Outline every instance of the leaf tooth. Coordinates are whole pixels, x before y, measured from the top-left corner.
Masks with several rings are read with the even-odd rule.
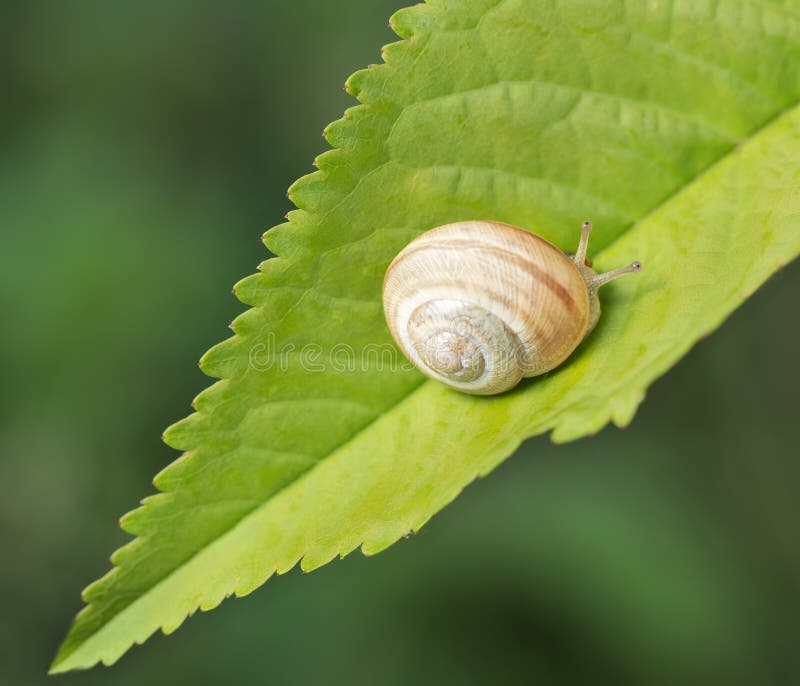
[[[369,69],[360,69],[349,76],[345,83],[345,91],[350,95],[362,102],[364,102],[361,95],[364,88],[364,84],[369,81],[372,77]],[[330,124],[325,130],[326,133],[330,130]]]
[[[316,158],[316,162],[319,169],[325,172],[331,172],[335,170],[346,170],[351,157],[348,153],[340,149],[331,149],[322,153]]]
[[[172,492],[178,488],[187,478],[193,475],[198,459],[198,453],[195,451],[189,451],[183,453],[174,461],[157,473],[153,480],[153,484],[159,491],[167,493]]]
[[[248,354],[242,350],[244,342],[239,336],[233,336],[210,348],[199,362],[200,369],[208,376],[219,379],[228,379],[241,376],[246,371],[249,361]]]
[[[356,142],[355,133],[357,121],[340,118],[327,126],[325,130],[328,142],[336,149],[342,149],[355,147]]]
[[[275,565],[275,570],[278,575],[282,575],[287,573],[301,562],[302,553],[296,549],[296,544],[288,553],[284,555],[284,558]]]
[[[630,424],[639,406],[643,401],[645,397],[645,390],[641,388],[632,388],[623,393],[613,396],[610,400],[612,421],[620,428],[625,428]]]
[[[334,140],[330,136],[331,129],[343,119],[347,121],[351,117],[361,117],[374,114],[372,108],[390,102],[394,102],[395,98],[386,90],[387,70],[393,68],[392,63],[399,60],[408,52],[408,46],[403,40],[383,47],[381,53],[386,63],[376,65],[354,72],[347,80],[345,84],[345,91],[358,100],[360,104],[348,109],[340,120],[334,122],[325,129],[324,134],[330,143],[334,145]],[[356,139],[350,147],[358,148],[359,152],[365,150],[366,146],[360,145],[361,139]],[[367,108],[362,111],[358,108]]]
[[[206,434],[207,426],[207,420],[204,414],[195,412],[176,422],[166,429],[162,437],[163,441],[172,448],[183,451],[189,451],[195,448],[203,441]]]
[[[127,513],[120,518],[119,523],[120,528],[127,533],[136,536],[142,535],[147,522],[148,510],[147,505],[143,505]]]
[[[413,6],[400,9],[391,16],[389,20],[389,26],[399,37],[405,40],[412,39],[417,33],[429,31],[434,19],[441,11],[429,3],[420,3]]]
[[[252,568],[248,570],[249,576],[240,576],[234,587],[234,595],[238,598],[243,597],[251,593],[269,580],[276,572],[276,568],[272,567],[263,571],[259,572]]]
[[[301,210],[293,209],[286,212],[285,218],[288,222],[292,222],[296,223],[300,222],[305,215]]]
[[[276,298],[276,288],[285,287],[287,283],[291,283],[293,288],[310,287],[310,279],[308,271],[303,263],[297,261],[279,257],[274,257],[264,262],[260,267],[260,271],[241,280],[236,284],[235,293],[238,299],[254,308],[269,305],[281,307]]]
[[[277,225],[265,232],[262,238],[265,247],[280,258],[297,258],[311,253],[308,249],[304,240],[304,233],[310,225],[315,226],[316,222],[309,213],[304,210],[295,210],[289,213],[291,221]],[[274,268],[275,257],[266,262],[266,268]]]
[[[250,308],[240,314],[233,320],[229,326],[236,334],[242,337],[247,337],[254,333],[260,328],[259,324],[263,317],[262,308]]]
[[[596,434],[611,421],[611,409],[605,402],[595,403],[591,402],[581,403],[564,412],[554,423],[551,439],[555,444],[561,444]]]
[[[404,534],[400,533],[394,537],[382,537],[373,539],[369,541],[365,541],[361,546],[361,550],[364,555],[368,557],[376,555],[389,547],[403,537]]]
[[[173,494],[168,492],[161,492],[146,497],[141,501],[141,505],[122,516],[119,521],[121,529],[133,535],[142,536],[146,535],[152,527],[152,513],[170,504],[173,500]],[[115,556],[121,549],[114,553]]]
[[[384,99],[369,105],[359,105],[347,110],[346,116],[333,122],[327,129],[327,139],[334,149],[323,154],[335,153],[338,164],[335,168],[340,175],[335,177],[338,183],[353,185],[357,179],[353,178],[353,173],[366,167],[372,168],[388,160],[388,152],[386,144],[391,130],[391,124],[400,115],[401,107],[398,103]]]
[[[264,272],[260,271],[259,273],[253,274],[240,280],[234,287],[233,292],[237,299],[245,305],[256,306],[260,305],[268,297],[271,287],[267,279],[264,278]]]
[[[338,556],[337,553],[334,551],[323,554],[317,554],[310,552],[305,554],[300,561],[300,569],[305,573],[309,573],[325,565]]]
[[[197,412],[201,412],[205,410],[209,411],[220,403],[224,401],[230,391],[230,385],[228,380],[224,379],[216,382],[201,391],[194,399],[192,404]]]
[[[413,54],[409,49],[409,44],[406,40],[385,44],[381,50],[381,54],[387,67],[393,68],[398,64],[407,56],[413,59]]]
[[[290,187],[287,196],[299,208],[315,214],[338,203],[344,196],[346,192],[341,189],[337,184],[326,183],[328,175],[325,171],[318,170],[300,178]]]
[[[192,609],[191,608],[188,613],[176,613],[161,623],[161,630],[164,635],[169,635],[177,630],[184,622],[187,618],[195,613],[198,607],[197,601],[194,602]],[[140,644],[147,640],[146,636]]]
[[[138,645],[142,645],[149,637],[149,635],[142,640],[130,641],[125,646],[113,651],[107,651],[101,654],[99,661],[104,667],[112,667],[126,651],[135,643]]]
[[[123,545],[113,552],[111,556],[111,562],[118,567],[122,567],[135,562],[147,545],[147,536],[139,536]],[[143,509],[141,507],[133,512]]]
[[[101,577],[88,584],[81,592],[81,598],[87,605],[78,614],[78,618],[85,614],[89,614],[93,611],[87,604],[105,595],[109,588],[114,582],[119,573],[119,568],[114,567]]]
[[[203,597],[201,601],[199,602],[198,607],[200,611],[205,612],[212,610],[219,606],[223,601],[229,597],[229,594],[221,593],[216,593],[213,595]]]

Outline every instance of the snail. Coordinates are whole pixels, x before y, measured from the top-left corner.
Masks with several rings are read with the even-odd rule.
[[[480,395],[499,394],[516,386],[522,378],[540,375],[559,366],[594,328],[600,316],[599,287],[622,275],[642,270],[639,262],[599,275],[590,266],[587,253],[591,222],[583,222],[579,246],[574,254],[566,253],[536,234],[505,223],[490,221],[462,221],[427,230],[404,248],[389,265],[383,284],[383,305],[388,326],[396,342],[412,363],[428,376],[462,392]]]

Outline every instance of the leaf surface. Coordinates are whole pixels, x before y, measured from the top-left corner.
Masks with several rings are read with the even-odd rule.
[[[289,191],[299,210],[265,235],[265,245],[277,255],[236,286],[237,297],[252,307],[234,321],[235,336],[211,349],[200,363],[206,373],[221,380],[195,398],[196,412],[166,431],[165,441],[185,453],[154,479],[159,492],[122,520],[122,528],[138,537],[113,555],[114,569],[85,590],[82,610],[54,661],[52,672],[112,663],[159,628],[170,633],[194,610],[213,608],[230,594],[243,595],[298,563],[308,571],[361,547],[375,554],[423,524],[474,479],[492,470],[527,437],[549,430],[561,442],[630,421],[648,386],[800,249],[800,2],[704,2],[492,0],[438,0],[396,13],[391,24],[403,40],[383,48],[385,64],[353,75],[347,89],[361,101],[325,132],[334,149],[319,156],[319,171],[299,180]],[[401,364],[383,319],[380,298],[382,275],[396,252],[425,229],[461,219],[490,218],[532,229],[567,250],[574,248],[581,219],[595,221],[592,250],[599,270],[640,259],[644,272],[603,289],[604,314],[597,329],[562,368],[500,397],[474,398],[450,391]]]

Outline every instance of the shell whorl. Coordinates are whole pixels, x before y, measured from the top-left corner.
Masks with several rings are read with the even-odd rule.
[[[413,346],[414,363],[423,365],[445,382],[476,393],[487,394],[500,392],[517,384],[522,377],[522,365],[523,347],[517,336],[495,315],[483,308],[458,300],[443,299],[426,302],[411,313],[407,325],[408,336]]]
[[[555,246],[527,231],[499,222],[472,221],[446,225],[426,232],[407,246],[390,265],[384,283],[384,309],[391,333],[409,359],[426,374],[464,392],[479,394],[495,394],[511,388],[524,376],[536,376],[560,364],[581,341],[589,325],[590,301],[586,283],[575,265]]]

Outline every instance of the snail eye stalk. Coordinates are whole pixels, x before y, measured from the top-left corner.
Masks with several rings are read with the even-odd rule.
[[[591,289],[596,290],[601,286],[617,278],[626,274],[640,272],[642,267],[640,262],[636,261],[627,266],[620,268],[598,275],[592,279],[589,283]]]
[[[573,257],[574,263],[580,266],[586,264],[586,259],[587,255],[589,238],[592,228],[591,222],[586,221],[582,223],[581,232],[581,236],[578,247]]]

